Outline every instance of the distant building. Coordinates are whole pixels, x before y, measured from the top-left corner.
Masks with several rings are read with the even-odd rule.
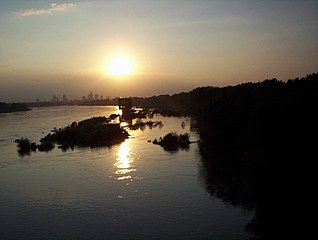
[[[50,101],[55,102],[57,102],[58,97],[57,99],[56,95],[53,95],[52,100]]]
[[[88,102],[89,101],[93,101],[94,99],[94,97],[92,92],[91,90],[87,97]]]
[[[97,94],[95,94],[94,99],[94,100],[98,100],[99,99],[99,95]]]
[[[63,102],[68,102],[68,97],[67,99],[66,95],[63,95]]]
[[[103,95],[101,95],[100,98],[100,100],[103,100]]]

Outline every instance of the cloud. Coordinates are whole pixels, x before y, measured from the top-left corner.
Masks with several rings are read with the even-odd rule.
[[[15,13],[20,17],[24,17],[36,15],[45,15],[60,11],[64,11],[72,7],[74,7],[77,5],[73,3],[61,3],[63,4],[52,3],[49,8],[45,9],[36,9],[32,8],[26,9],[21,9]]]

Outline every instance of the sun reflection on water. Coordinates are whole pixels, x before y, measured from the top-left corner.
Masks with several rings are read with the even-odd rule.
[[[132,176],[129,174],[132,172],[136,171],[136,169],[134,169],[132,164],[134,159],[133,160],[133,156],[130,145],[129,146],[129,141],[126,140],[126,141],[121,144],[118,150],[116,161],[114,165],[115,169],[115,175],[117,175],[117,180],[123,180],[132,179]]]

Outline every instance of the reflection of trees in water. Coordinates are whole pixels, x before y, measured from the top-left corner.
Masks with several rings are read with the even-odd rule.
[[[207,191],[214,197],[221,198],[224,202],[250,210],[255,210],[255,217],[246,227],[247,230],[253,232],[257,238],[264,239],[286,239],[291,237],[298,231],[301,220],[296,218],[294,214],[299,213],[299,201],[301,196],[298,191],[299,183],[304,181],[299,176],[300,172],[309,170],[308,160],[303,151],[308,147],[295,138],[304,140],[305,132],[295,130],[290,132],[291,124],[286,124],[278,129],[272,124],[272,130],[261,134],[255,135],[251,138],[249,135],[239,134],[233,136],[233,134],[225,131],[213,131],[210,124],[198,128],[201,139],[199,146],[202,159],[202,166],[200,170],[201,177],[203,177]]]
[[[197,115],[198,124],[197,128],[200,136],[200,151],[202,158],[202,165],[201,174],[204,179],[207,190],[212,196],[217,197],[232,205],[255,210],[255,218],[246,228],[251,231],[260,239],[290,239],[300,232],[300,227],[306,217],[302,208],[305,204],[303,194],[305,186],[313,183],[307,180],[314,165],[313,156],[315,156],[314,143],[311,139],[316,137],[318,119],[315,113],[318,108],[318,75],[314,74],[300,80],[289,81],[285,83],[274,80],[256,84],[248,84],[220,89],[198,89],[196,95],[201,97],[205,90],[210,91],[207,95],[207,100],[199,105],[201,109]]]
[[[316,139],[317,125],[318,121],[316,112],[318,108],[318,72],[300,79],[296,79],[285,82],[274,79],[256,83],[247,83],[220,88],[214,87],[203,87],[197,88],[187,93],[160,96],[144,99],[144,105],[165,109],[164,113],[188,114],[195,116],[199,123],[198,130],[201,139],[200,148],[203,165],[201,173],[204,177],[207,188],[211,195],[237,206],[256,209],[256,217],[247,228],[261,238],[272,238],[285,239],[292,236],[303,220],[294,216],[299,209],[301,195],[298,190],[309,184],[302,175],[308,175],[311,169],[315,169],[311,157],[316,155],[314,151],[315,147],[312,139]],[[190,126],[190,130],[197,127]]]
[[[163,149],[166,151],[173,154],[174,153],[176,153],[180,151],[181,150],[185,151],[189,151],[189,145],[179,146],[175,145],[169,146],[170,145],[165,145],[164,144]]]

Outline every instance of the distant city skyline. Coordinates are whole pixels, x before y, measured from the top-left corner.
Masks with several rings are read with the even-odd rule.
[[[229,1],[214,0],[208,1],[182,0],[166,1],[144,0],[93,1],[77,0],[65,1],[32,0],[26,1],[2,0],[0,11],[0,102],[21,102],[34,101],[34,98],[44,99],[55,94],[66,94],[71,98],[85,95],[88,89],[112,96],[149,96],[187,91],[200,86],[221,86],[234,85],[244,82],[254,82],[274,78],[285,80],[306,75],[318,71],[318,1],[314,0],[299,1],[295,0],[276,1],[272,0],[264,1],[259,0]]]
[[[32,99],[30,102],[64,102],[83,101],[88,101],[103,100],[110,99],[114,98],[110,96],[104,97],[104,95],[97,93],[93,93],[95,92],[91,91],[86,95],[80,96],[76,96],[70,97],[66,94],[53,94],[52,96],[48,96],[42,99],[38,98],[36,98],[32,101]]]

